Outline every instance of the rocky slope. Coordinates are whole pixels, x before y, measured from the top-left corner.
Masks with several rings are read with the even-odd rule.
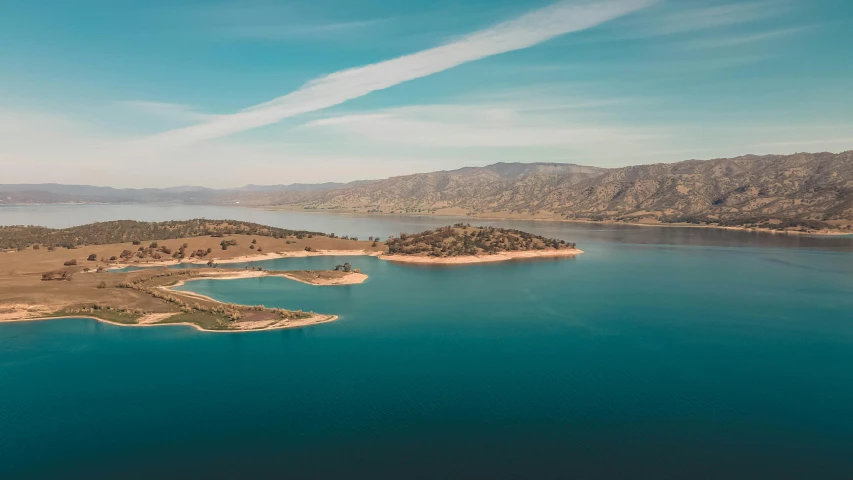
[[[395,177],[351,188],[333,190],[295,199],[291,196],[283,196],[277,204],[303,204],[306,208],[327,209],[352,209],[370,212],[399,213],[482,213],[506,209],[508,205],[527,204],[556,190],[569,187],[603,174],[607,169],[569,164],[541,163],[500,163],[484,167],[470,167],[461,169]]]
[[[675,163],[633,166],[608,170],[567,164],[498,164],[486,167],[396,177],[359,186],[316,193],[296,198],[285,196],[273,203],[296,205],[306,209],[345,210],[391,213],[451,213],[478,216],[526,216],[552,218],[654,222],[681,222],[785,228],[798,225],[810,228],[847,228],[853,218],[853,151],[836,154],[829,153],[755,156],[700,161],[694,160]]]

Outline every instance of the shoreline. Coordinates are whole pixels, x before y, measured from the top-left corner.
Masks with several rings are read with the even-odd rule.
[[[279,321],[274,321],[269,325],[256,328],[240,328],[216,330],[204,328],[191,322],[159,323],[143,322],[146,317],[155,317],[158,322],[183,312],[170,312],[154,313],[142,316],[137,319],[137,323],[120,323],[86,314],[51,316],[42,311],[34,317],[1,318],[0,324],[34,321],[86,318],[113,325],[127,327],[190,326],[201,332],[218,333],[239,333],[267,331],[306,327],[335,321],[339,319],[339,315],[315,313],[307,318],[291,320],[286,323]],[[178,280],[174,285],[155,287],[186,299],[191,299],[207,301],[220,305],[226,305],[226,303],[205,295],[190,291],[180,291],[173,288],[197,280],[229,280],[277,276],[317,286],[326,286],[362,283],[369,277],[365,274],[350,274],[357,276],[350,281],[315,284],[284,274],[269,273],[265,271],[250,270],[252,271],[216,272],[195,278]],[[250,305],[239,305],[243,307],[250,307]]]
[[[0,325],[7,323],[14,323],[34,321],[42,321],[72,319],[91,319],[100,322],[122,327],[158,327],[181,326],[188,326],[192,327],[198,331],[208,333],[244,333],[268,331],[280,330],[294,328],[299,328],[333,322],[341,318],[337,315],[315,314],[311,317],[300,320],[303,323],[295,324],[281,325],[252,329],[215,330],[205,329],[198,325],[189,322],[169,323],[135,324],[119,323],[89,315],[69,316],[69,315],[50,317],[37,317],[0,320]],[[309,321],[320,317],[320,321],[309,322]],[[175,312],[174,316],[181,312]]]
[[[319,256],[380,256],[384,253],[377,251],[355,250],[328,250],[306,251],[283,252],[265,253],[255,255],[245,255],[237,257],[219,259],[209,258],[216,264],[250,263],[254,262],[274,260],[286,258],[301,258]],[[174,259],[145,263],[119,263],[113,264],[106,270],[118,270],[129,267],[152,268],[173,266],[183,264],[189,264],[195,266],[206,266],[208,262],[192,258],[187,258],[183,259]]]
[[[475,216],[452,214],[396,213],[361,212],[357,211],[309,210],[287,206],[247,205],[243,208],[257,209],[271,211],[282,211],[342,215],[416,217],[447,218],[464,220],[468,222],[476,220],[499,220],[565,223],[597,224],[606,225],[619,225],[643,227],[688,228],[701,228],[784,235],[803,235],[820,237],[853,236],[853,232],[835,231],[814,231],[778,230],[763,228],[682,223],[652,223],[626,222],[610,220],[596,221],[584,219],[542,218],[526,218],[496,215],[486,216]]]
[[[509,252],[501,252],[496,254],[450,257],[437,257],[406,255],[384,255],[379,257],[379,259],[400,263],[430,264],[439,265],[458,265],[467,264],[488,263],[537,258],[563,258],[572,257],[584,253],[581,249],[576,249],[554,250],[541,250]]]
[[[367,280],[368,276],[367,274],[351,272],[345,277],[337,279],[317,279],[317,282],[312,282],[298,278],[290,274],[274,274],[269,276],[278,276],[302,283],[314,286],[330,286],[353,285],[360,284]]]
[[[315,286],[326,286],[349,285],[360,284],[369,278],[366,274],[352,272],[340,279],[333,279],[319,283],[313,283],[296,277],[291,274],[274,272],[260,271],[255,270],[243,271],[239,271],[233,272],[214,272],[211,274],[206,274],[193,278],[179,280],[173,285],[156,287],[161,289],[184,295],[193,296],[210,301],[220,303],[224,303],[207,296],[190,291],[174,290],[175,287],[183,286],[189,282],[201,280],[233,280],[249,278],[272,277],[279,277]]]

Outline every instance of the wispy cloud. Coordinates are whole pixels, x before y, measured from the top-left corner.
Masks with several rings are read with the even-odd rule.
[[[326,128],[358,140],[432,147],[565,147],[586,145],[604,148],[615,143],[627,144],[661,139],[662,133],[609,125],[597,125],[586,118],[572,118],[565,111],[555,114],[538,106],[526,104],[516,108],[505,105],[428,105],[387,109],[372,113],[363,113],[331,117],[306,123],[305,128]]]
[[[735,3],[730,1],[721,3],[715,0],[705,1],[660,2],[655,8],[646,10],[643,14],[617,22],[602,30],[599,35],[586,37],[581,43],[592,43],[616,41],[631,41],[650,38],[699,34],[717,30],[725,30],[741,25],[748,25],[782,15],[792,9],[791,0],[761,0]]]
[[[649,35],[667,35],[698,31],[753,22],[779,15],[786,8],[787,1],[773,0],[722,4],[696,8],[683,8],[653,19],[642,28],[643,32]]]
[[[337,72],[310,82],[296,91],[268,102],[194,126],[169,131],[146,139],[147,143],[159,146],[181,145],[221,137],[275,123],[290,117],[330,107],[407,81],[425,77],[470,62],[491,56],[531,47],[561,35],[587,29],[653,4],[657,0],[610,0],[593,2],[588,0],[583,2],[563,1],[485,30],[476,32],[444,45],[382,62]]]
[[[744,45],[767,41],[792,35],[806,30],[809,27],[796,27],[751,34],[731,35],[720,36],[711,38],[704,38],[691,41],[683,44],[684,48],[697,49],[726,48],[743,46]]]

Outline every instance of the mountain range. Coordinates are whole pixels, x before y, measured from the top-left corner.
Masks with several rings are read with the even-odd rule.
[[[637,222],[644,223],[688,223],[775,228],[832,229],[853,230],[853,151],[839,153],[801,153],[790,155],[743,156],[735,158],[685,161],[667,164],[638,165],[611,169],[562,163],[505,163],[347,183],[299,184],[262,186],[256,185],[221,190],[190,186],[155,189],[128,189],[58,184],[0,185],[0,204],[41,203],[145,203],[236,204],[338,212],[407,213],[493,217]]]

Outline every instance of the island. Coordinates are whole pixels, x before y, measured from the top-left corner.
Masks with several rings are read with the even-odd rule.
[[[583,252],[577,248],[575,244],[561,240],[551,239],[518,230],[493,227],[473,227],[469,224],[457,223],[457,224],[413,234],[401,234],[397,237],[393,236],[386,241],[387,253],[379,257],[385,260],[408,263],[437,264],[461,264],[505,261],[509,260],[551,257],[572,257]]]
[[[393,235],[384,241],[370,235],[366,240],[327,233],[292,230],[233,220],[196,219],[183,221],[158,222],[112,221],[61,229],[27,226],[0,227],[0,322],[87,317],[123,326],[189,325],[206,332],[244,332],[309,326],[337,320],[336,314],[232,304],[174,288],[196,280],[229,280],[267,276],[280,277],[318,287],[357,285],[369,278],[348,260],[330,270],[267,270],[260,262],[272,259],[326,255],[347,256],[372,256],[396,262],[448,264],[477,263],[541,257],[569,257],[582,253],[573,243],[551,239],[516,230],[458,224],[417,233]]]

